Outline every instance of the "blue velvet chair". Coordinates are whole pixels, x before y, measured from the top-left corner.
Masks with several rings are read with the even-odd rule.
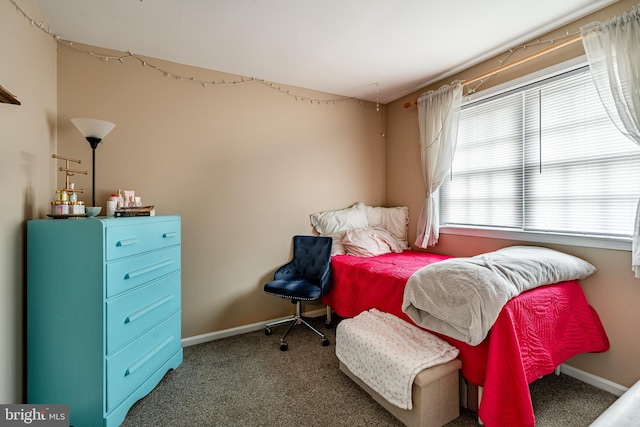
[[[323,346],[329,346],[328,338],[304,320],[301,314],[301,302],[316,300],[328,292],[331,285],[331,266],[330,262],[332,241],[331,237],[313,236],[293,236],[293,257],[291,261],[277,269],[274,275],[274,280],[264,284],[264,291],[269,294],[290,299],[296,304],[296,314],[292,317],[267,324],[265,328],[265,335],[271,335],[273,326],[290,323],[289,327],[281,339],[280,350],[285,351],[289,348],[285,340],[290,331],[298,324],[303,324],[321,337]]]

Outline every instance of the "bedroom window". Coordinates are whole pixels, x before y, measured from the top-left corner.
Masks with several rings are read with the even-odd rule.
[[[450,176],[441,187],[441,221],[444,234],[455,228],[513,231],[537,236],[531,239],[521,234],[516,239],[565,243],[567,236],[584,237],[630,243],[640,188],[640,149],[616,129],[601,104],[587,66],[575,67],[570,70],[520,83],[519,87],[470,101],[462,107],[457,146]],[[549,236],[563,236],[562,240],[547,240]],[[599,244],[584,245],[606,247]]]

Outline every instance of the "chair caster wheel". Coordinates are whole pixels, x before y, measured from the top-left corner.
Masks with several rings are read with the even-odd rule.
[[[287,351],[288,349],[288,344],[286,342],[282,342],[280,345],[280,350],[283,351]]]
[[[329,321],[325,321],[325,328],[327,329],[331,329],[333,328],[333,324]]]
[[[268,336],[272,335],[272,330],[270,328],[266,327],[264,333],[265,331],[265,335]]]
[[[329,346],[330,343],[328,339],[326,338],[325,337],[322,341],[322,346]]]

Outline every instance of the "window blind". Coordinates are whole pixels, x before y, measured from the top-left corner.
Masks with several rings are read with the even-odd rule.
[[[456,152],[449,177],[441,188],[441,221],[443,226],[475,226],[514,230],[574,234],[630,237],[633,230],[637,200],[640,195],[640,149],[617,130],[602,107],[587,66],[568,73],[562,73],[464,106],[461,113]]]

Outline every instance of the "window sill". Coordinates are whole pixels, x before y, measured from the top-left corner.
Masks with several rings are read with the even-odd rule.
[[[565,234],[505,230],[486,228],[470,228],[455,226],[441,226],[440,233],[445,234],[469,236],[521,241],[528,242],[556,244],[626,251],[631,251],[632,246],[632,242],[630,238],[597,237]]]

